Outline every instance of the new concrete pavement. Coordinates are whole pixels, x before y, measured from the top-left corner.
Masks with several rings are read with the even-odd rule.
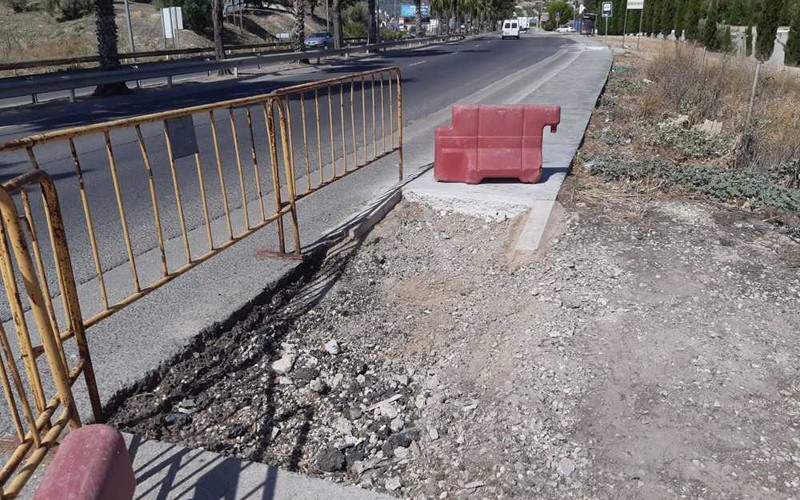
[[[557,136],[545,139],[545,165],[563,173],[580,142],[586,123],[610,68],[611,56],[607,50],[587,50],[584,40],[576,37],[528,36],[519,41],[488,37],[317,68],[310,68],[250,79],[191,85],[125,97],[0,114],[0,141],[32,132],[192,104],[264,92],[291,83],[333,76],[380,66],[397,65],[403,69],[404,89],[406,171],[409,177],[424,173],[433,160],[433,128],[449,122],[451,105],[456,102],[485,103],[548,102],[563,105],[562,122]],[[295,263],[257,258],[259,248],[274,246],[274,230],[267,227],[90,329],[89,339],[102,399],[106,402],[119,388],[128,387],[169,360],[201,331],[225,320],[294,267]],[[327,187],[300,202],[299,211],[304,246],[309,246],[369,207],[373,201],[396,188],[396,155],[391,155]],[[77,196],[62,196],[62,205],[68,225],[83,225]],[[141,197],[141,207],[131,210],[130,225],[150,224],[152,209],[146,196]],[[57,151],[51,153],[54,167],[46,164],[42,168],[64,168],[52,171],[63,182],[71,182]],[[83,250],[73,249],[73,258],[88,267],[89,261]],[[4,177],[18,171],[21,165],[7,164],[1,168]],[[83,415],[89,415],[84,396],[78,392]],[[118,260],[125,261],[124,249],[120,246]],[[102,189],[101,175],[94,189]]]

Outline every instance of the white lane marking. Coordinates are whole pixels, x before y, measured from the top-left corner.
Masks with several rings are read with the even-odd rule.
[[[425,63],[428,62],[424,60],[422,61],[418,61],[420,62],[413,63],[409,65],[410,67],[420,65]]]

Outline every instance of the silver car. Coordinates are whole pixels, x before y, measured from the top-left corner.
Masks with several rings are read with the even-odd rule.
[[[309,48],[327,48],[333,45],[333,37],[331,33],[327,32],[318,32],[314,33],[305,39],[305,46]]]

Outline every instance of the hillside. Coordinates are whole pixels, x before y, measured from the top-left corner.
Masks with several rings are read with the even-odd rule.
[[[49,13],[40,11],[24,12],[14,12],[8,5],[0,4],[0,62],[10,62],[83,56],[96,54],[95,19],[91,15],[72,21],[59,21]],[[244,22],[244,31],[240,32],[238,26],[226,22],[225,44],[250,44],[273,40],[277,33],[290,31],[295,19],[289,12],[263,10],[256,13],[246,14]],[[135,47],[137,51],[157,50],[165,48],[160,22],[159,10],[154,4],[130,2]],[[214,46],[211,34],[201,34],[181,29],[178,39],[181,48]],[[117,20],[119,31],[119,51],[129,52],[128,38],[122,2],[116,2]],[[318,30],[320,26],[311,16],[306,16],[306,29],[312,31]]]

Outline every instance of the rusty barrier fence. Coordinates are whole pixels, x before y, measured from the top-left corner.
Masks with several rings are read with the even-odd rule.
[[[86,335],[87,329],[247,236],[271,224],[275,232],[261,233],[265,248],[258,253],[277,258],[302,259],[301,223],[297,204],[316,191],[394,152],[400,180],[403,176],[401,75],[399,68],[391,67],[291,86],[266,94],[33,135],[0,145],[0,172],[11,172],[0,185],[0,267],[6,296],[0,302],[0,380],[8,407],[7,416],[0,416],[0,433],[12,434],[13,445],[0,454],[5,461],[0,473],[1,497],[14,499],[65,429],[82,425],[72,386],[83,377],[94,420],[104,420]],[[17,337],[5,334],[13,326]]]

